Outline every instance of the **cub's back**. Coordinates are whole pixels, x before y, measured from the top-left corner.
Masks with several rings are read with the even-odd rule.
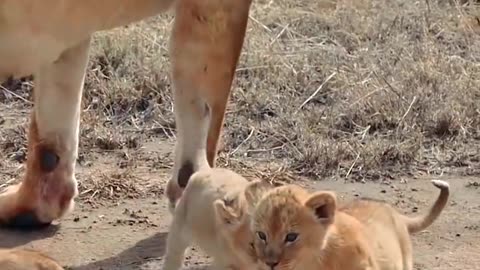
[[[0,269],[3,270],[65,270],[51,258],[47,256],[35,251],[16,249],[0,249]]]
[[[249,182],[244,178],[237,174],[229,170],[220,168],[214,168],[200,171],[193,174],[182,196],[187,201],[189,205],[203,205],[201,206],[211,205],[216,199],[228,197],[235,197],[246,188]]]
[[[404,244],[408,244],[409,240],[408,231],[405,225],[399,217],[397,210],[387,203],[379,200],[366,198],[355,200],[341,207],[339,210],[357,219],[363,226],[368,235],[380,266],[384,267],[384,269],[401,269],[403,264]]]
[[[218,199],[238,198],[239,194],[245,189],[249,182],[241,176],[229,170],[221,168],[214,168],[198,171],[192,175],[182,196],[177,207],[179,208],[177,214],[185,215],[185,222],[189,224],[204,223],[205,226],[199,226],[197,227],[214,228],[213,223],[215,219],[215,213],[213,207],[213,202]],[[212,223],[209,225],[205,224],[207,223]]]
[[[365,224],[369,224],[371,222],[385,222],[390,223],[395,216],[396,210],[387,203],[383,201],[369,198],[360,198],[346,203],[340,206],[338,210],[354,217],[361,222]]]

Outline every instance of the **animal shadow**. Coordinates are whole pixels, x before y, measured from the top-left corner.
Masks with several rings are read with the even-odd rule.
[[[100,270],[126,269],[140,269],[139,266],[153,259],[154,260],[163,256],[165,252],[166,239],[168,234],[167,232],[161,232],[136,243],[135,245],[112,257],[82,265],[81,266],[65,267],[65,269],[72,270]]]
[[[32,230],[20,230],[5,228],[0,228],[0,248],[12,248],[24,245],[36,240],[47,238],[49,238],[55,235],[59,229],[61,225],[53,225],[53,224],[49,226],[42,229]]]

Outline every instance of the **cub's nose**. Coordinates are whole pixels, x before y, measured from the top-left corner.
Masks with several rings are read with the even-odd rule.
[[[266,263],[270,268],[271,269],[273,270],[279,263],[278,261],[267,261]]]

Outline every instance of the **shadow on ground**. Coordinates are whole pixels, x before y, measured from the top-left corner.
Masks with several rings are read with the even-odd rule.
[[[74,270],[116,269],[138,269],[138,266],[142,265],[152,259],[158,258],[164,256],[165,250],[166,240],[168,233],[164,232],[161,232],[138,242],[133,246],[127,249],[115,256],[109,258],[79,266],[69,267],[65,269]]]
[[[58,230],[60,229],[60,225],[52,225],[40,230],[34,230],[30,231],[20,230],[6,229],[4,228],[0,229],[0,248],[12,248],[24,245],[29,243],[33,241],[42,239],[49,238],[55,235]]]

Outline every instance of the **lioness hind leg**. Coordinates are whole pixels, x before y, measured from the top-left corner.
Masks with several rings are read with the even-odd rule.
[[[73,207],[73,199],[77,194],[77,185],[74,173],[78,147],[78,138],[81,100],[84,78],[88,57],[90,38],[67,50],[53,63],[45,66],[35,74],[34,109],[32,114],[28,137],[28,150],[26,175],[23,181],[17,186],[0,195],[0,223],[14,227],[31,228],[48,224],[62,216]]]
[[[168,183],[166,193],[171,201],[179,196],[186,185],[191,174],[203,167],[215,166],[217,146],[223,123],[225,110],[238,60],[243,44],[251,0],[179,0],[174,8],[176,12],[171,41],[170,51],[173,65],[173,79],[176,123],[177,129],[177,142],[175,148],[175,164],[172,178]]]

